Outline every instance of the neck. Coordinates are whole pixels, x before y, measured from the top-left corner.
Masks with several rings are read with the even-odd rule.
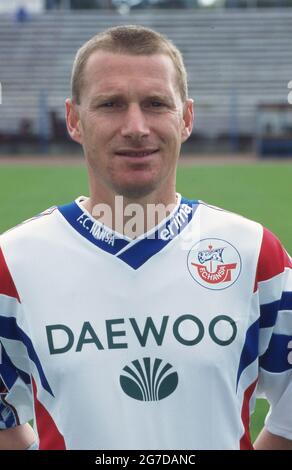
[[[134,199],[127,198],[120,195],[113,194],[108,198],[102,198],[91,192],[90,197],[82,203],[83,207],[95,218],[108,227],[130,238],[135,238],[150,230],[156,226],[172,212],[177,202],[175,187],[169,193],[165,192],[160,194],[152,193],[146,197]]]

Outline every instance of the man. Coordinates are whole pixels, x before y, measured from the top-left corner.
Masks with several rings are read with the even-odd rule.
[[[27,448],[35,440],[26,422],[33,416],[41,449],[250,449],[249,420],[257,392],[266,395],[271,405],[271,413],[255,448],[260,449],[292,449],[292,423],[291,406],[292,386],[290,353],[292,334],[292,289],[291,260],[276,237],[256,223],[198,201],[187,201],[175,192],[176,168],[181,145],[191,134],[193,121],[193,104],[187,94],[186,74],[180,53],[166,38],[149,29],[133,26],[124,26],[111,29],[93,38],[78,51],[72,72],[72,99],[66,102],[68,130],[72,138],[83,146],[89,176],[90,198],[82,197],[70,204],[47,211],[1,237],[0,286],[0,335],[2,343],[2,401],[0,410],[2,447]]]

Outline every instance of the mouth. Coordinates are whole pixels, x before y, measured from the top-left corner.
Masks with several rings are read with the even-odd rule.
[[[137,158],[144,158],[152,155],[158,152],[160,150],[156,148],[135,149],[128,149],[124,148],[126,149],[119,149],[119,150],[115,152],[115,154],[122,157]]]

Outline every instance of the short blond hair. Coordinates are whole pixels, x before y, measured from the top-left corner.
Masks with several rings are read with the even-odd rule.
[[[78,105],[80,102],[81,91],[84,84],[84,69],[88,59],[94,51],[100,50],[114,53],[136,55],[145,55],[164,54],[170,57],[174,65],[176,71],[178,88],[183,104],[187,99],[188,95],[187,80],[187,75],[181,52],[177,48],[170,40],[161,34],[155,31],[145,27],[133,25],[127,25],[125,26],[119,26],[110,28],[101,33],[94,36],[81,47],[77,52],[73,65],[71,80],[71,87],[72,97]]]

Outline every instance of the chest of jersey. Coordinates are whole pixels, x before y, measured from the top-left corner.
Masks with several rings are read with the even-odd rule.
[[[54,400],[39,384],[39,395],[58,423],[59,428],[66,428],[67,441],[70,448],[84,448],[84,442],[68,431],[66,421],[72,409],[76,410],[80,423],[94,431],[86,448],[123,448],[130,441],[135,448],[205,448],[204,439],[199,437],[208,434],[208,448],[218,445],[217,419],[230,430],[230,439],[225,436],[223,444],[232,449],[234,433],[238,439],[242,433],[242,425],[237,414],[236,389],[242,350],[251,316],[255,318],[258,307],[253,291],[257,260],[246,247],[246,240],[236,228],[227,233],[215,222],[206,224],[197,219],[189,227],[189,233],[177,237],[134,270],[130,264],[74,235],[65,227],[58,225],[58,236],[38,238],[37,242],[27,242],[26,253],[31,253],[30,262],[23,264],[21,271],[15,268],[15,275],[25,314],[28,332],[51,390],[58,400]],[[176,433],[176,426],[193,431],[187,438]],[[157,420],[168,427],[158,436],[155,432]],[[107,419],[109,415],[121,417],[115,423],[115,432]],[[122,435],[125,423],[131,427],[131,438]],[[201,430],[194,434],[193,419],[202,423]],[[208,429],[201,433],[203,424],[208,422]],[[88,402],[94,411],[88,416]],[[65,413],[59,415],[60,402]]]

